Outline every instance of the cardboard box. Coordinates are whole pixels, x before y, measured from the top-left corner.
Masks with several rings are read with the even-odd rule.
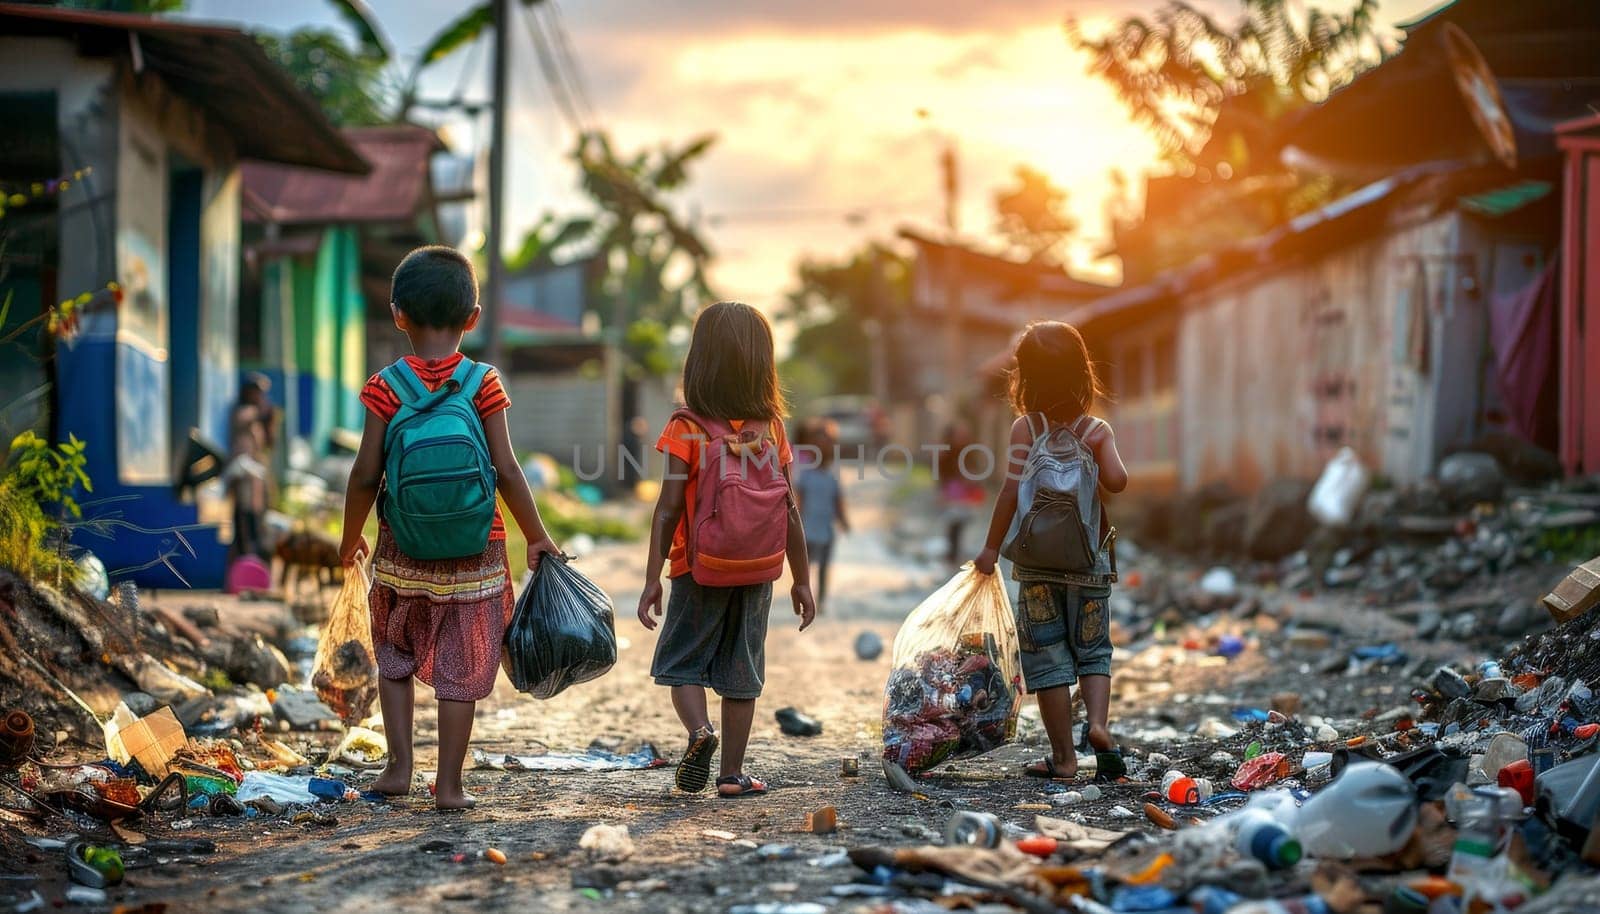
[[[104,725],[108,753],[114,761],[125,765],[130,759],[136,760],[145,771],[157,779],[169,774],[169,764],[176,752],[187,744],[188,738],[182,726],[169,707],[163,707],[142,718],[136,718],[124,702],[119,705],[110,722]]]
[[[1586,613],[1600,603],[1600,557],[1596,557],[1574,569],[1552,592],[1543,598],[1543,604],[1557,623],[1563,623]]]

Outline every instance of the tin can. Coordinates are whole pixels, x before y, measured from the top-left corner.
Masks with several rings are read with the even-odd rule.
[[[945,844],[951,846],[972,846],[993,848],[999,845],[1002,834],[999,820],[991,814],[971,811],[958,811],[948,821],[945,828]]]
[[[859,777],[859,760],[854,757],[841,758],[841,776],[850,778]]]

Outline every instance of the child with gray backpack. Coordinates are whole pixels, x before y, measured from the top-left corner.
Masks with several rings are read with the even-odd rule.
[[[1101,492],[1121,493],[1129,481],[1109,423],[1090,414],[1102,391],[1082,335],[1067,323],[1044,321],[1030,324],[1017,344],[1008,394],[1017,417],[1011,429],[1007,478],[996,502],[984,550],[974,560],[978,572],[992,574],[1001,555],[1011,561],[1021,592],[1016,609],[1024,686],[1037,696],[1052,755],[1025,769],[1029,776],[1068,781],[1077,775],[1078,763],[1072,740],[1072,684],[1080,684],[1088,719],[1088,741],[1096,753],[1096,781],[1114,781],[1127,773],[1108,727],[1111,656],[1107,600],[1115,577],[1114,532],[1101,504]]]
[[[403,259],[392,279],[391,308],[396,327],[407,336],[413,352],[369,378],[359,397],[367,409],[364,431],[347,487],[341,558],[347,565],[362,561],[369,549],[362,530],[376,501],[381,521],[369,595],[374,651],[380,677],[379,698],[390,751],[387,765],[370,789],[384,796],[406,796],[412,788],[414,678],[433,686],[438,702],[439,745],[435,804],[440,810],[470,808],[475,801],[463,788],[463,768],[477,701],[490,695],[500,666],[503,636],[514,607],[503,520],[495,498],[499,493],[528,542],[526,560],[531,572],[545,555],[561,555],[546,532],[511,443],[506,417],[510,401],[494,368],[465,358],[460,343],[480,318],[477,284],[470,260],[451,247],[431,246],[414,250]]]

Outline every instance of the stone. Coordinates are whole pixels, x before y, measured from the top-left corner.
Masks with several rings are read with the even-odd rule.
[[[1452,699],[1464,698],[1471,694],[1472,688],[1459,673],[1447,667],[1439,667],[1428,682],[1435,692],[1447,698]]]
[[[1271,697],[1270,705],[1271,709],[1292,718],[1298,711],[1301,703],[1301,696],[1294,692],[1278,692]]]
[[[1443,615],[1436,610],[1429,609],[1423,612],[1418,618],[1415,635],[1420,640],[1427,640],[1432,638],[1442,630],[1444,622]]]
[[[273,705],[274,713],[293,730],[317,730],[324,722],[336,720],[338,716],[312,692],[295,690],[279,690]]]
[[[1306,505],[1312,486],[1304,480],[1280,479],[1270,483],[1257,492],[1249,504],[1244,532],[1244,549],[1249,556],[1258,560],[1275,561],[1283,559],[1301,549],[1317,525]]]
[[[863,631],[857,637],[854,643],[854,648],[858,659],[865,661],[874,661],[883,653],[884,645],[882,638],[877,633],[870,631]]]
[[[1519,637],[1531,630],[1537,620],[1537,616],[1533,607],[1524,603],[1514,603],[1504,608],[1496,624],[1496,630],[1499,635],[1510,638]]]
[[[1441,491],[1447,501],[1459,509],[1481,503],[1498,503],[1504,495],[1506,480],[1498,462],[1489,454],[1478,452],[1463,452],[1447,456],[1439,465],[1437,476]]]
[[[230,678],[235,682],[253,684],[263,689],[271,689],[294,679],[293,668],[285,655],[276,647],[266,642],[258,633],[234,641],[229,649],[226,669]]]
[[[830,806],[824,806],[806,815],[805,830],[813,834],[830,834],[837,830],[838,819],[836,807]]]

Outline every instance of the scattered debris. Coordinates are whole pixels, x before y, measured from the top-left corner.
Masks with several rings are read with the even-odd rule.
[[[820,735],[823,731],[822,723],[792,707],[785,707],[775,712],[775,718],[782,732],[786,735],[798,737],[810,737]]]
[[[806,814],[805,830],[813,834],[831,834],[837,829],[838,817],[836,808],[832,806],[825,806]]]
[[[632,856],[636,850],[627,826],[621,826],[600,824],[591,827],[584,832],[579,841],[579,847],[588,853],[590,860],[614,862],[620,862]],[[728,840],[735,837],[730,834]]]

